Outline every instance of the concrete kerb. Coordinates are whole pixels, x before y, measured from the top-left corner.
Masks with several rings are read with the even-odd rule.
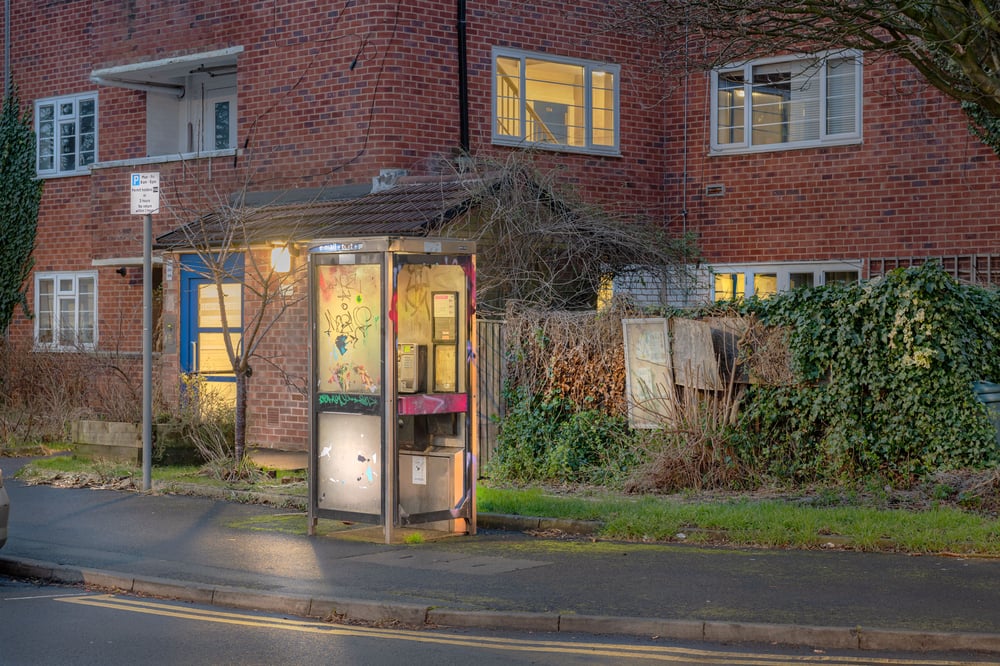
[[[859,648],[863,650],[930,652],[954,650],[959,651],[973,651],[996,654],[1000,652],[1000,634],[897,631],[858,628]]]
[[[809,626],[565,614],[458,610],[403,603],[393,603],[269,593],[243,588],[199,585],[188,582],[150,577],[132,577],[107,571],[88,569],[24,559],[0,557],[0,574],[21,578],[35,578],[62,584],[81,584],[110,591],[120,591],[223,607],[287,614],[322,620],[355,620],[371,622],[395,621],[410,627],[451,627],[644,636],[687,641],[773,643],[828,649],[891,650],[928,652],[943,651],[971,651],[1000,654],[1000,634],[925,632],[847,627]]]
[[[477,526],[486,529],[495,529],[513,531],[540,531],[557,530],[567,534],[580,535],[592,535],[597,533],[601,526],[601,522],[583,520],[547,518],[504,514],[481,513],[477,514]]]
[[[428,619],[429,623],[439,626],[470,628],[490,628],[503,630],[559,632],[560,615],[551,613],[508,612],[498,611],[471,611],[435,608],[428,611]]]

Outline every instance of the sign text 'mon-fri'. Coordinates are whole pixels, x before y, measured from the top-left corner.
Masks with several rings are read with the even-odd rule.
[[[159,172],[151,173],[131,173],[131,214],[138,215],[145,215],[159,212]]]

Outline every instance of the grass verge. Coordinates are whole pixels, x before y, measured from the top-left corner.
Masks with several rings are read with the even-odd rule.
[[[218,465],[193,466],[154,466],[151,470],[152,481],[157,486],[171,492],[184,492],[188,494],[197,494],[199,488],[208,490],[243,491],[305,498],[307,494],[305,475],[302,470],[261,470],[250,480],[228,481],[221,477]],[[28,483],[47,483],[53,485],[80,486],[96,486],[123,489],[140,488],[142,480],[142,470],[140,466],[123,462],[95,461],[80,458],[74,455],[63,455],[39,459],[23,467],[18,474],[18,478]]]
[[[631,496],[581,489],[558,493],[540,488],[500,488],[482,482],[476,487],[478,512],[597,522],[596,536],[603,539],[645,542],[680,542],[721,545],[794,548],[846,548],[869,551],[891,551],[1000,557],[1000,522],[996,518],[935,504],[919,509],[891,509],[866,506],[817,506],[800,499],[702,498],[695,496]],[[216,477],[205,467],[152,467],[153,482],[169,491],[183,487],[182,493],[197,494],[198,488],[276,494],[305,498],[308,494],[302,470],[265,470],[253,481],[227,482]],[[139,487],[142,473],[138,466],[119,463],[93,462],[70,456],[55,456],[31,462],[17,475],[25,482],[99,486],[124,489]]]
[[[511,489],[480,485],[477,489],[477,508],[481,512],[597,521],[599,538],[649,542],[680,541],[692,543],[794,548],[849,548],[868,551],[899,551],[917,553],[950,553],[967,555],[1000,556],[1000,523],[994,518],[965,512],[955,508],[938,506],[923,510],[881,509],[862,506],[817,507],[781,500],[726,499],[703,501],[660,496],[624,497],[611,494],[593,495],[583,498],[546,493],[540,488]]]

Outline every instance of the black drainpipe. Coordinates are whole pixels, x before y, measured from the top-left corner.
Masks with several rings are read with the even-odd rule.
[[[463,153],[468,154],[470,150],[469,121],[468,78],[466,19],[466,0],[458,0],[457,7],[458,15],[457,30],[458,52],[459,95],[460,115],[460,146]]]
[[[4,17],[4,68],[3,72],[4,80],[3,86],[4,96],[4,101],[9,96],[11,75],[10,68],[10,59],[11,49],[10,45],[11,33],[10,0],[5,0]]]

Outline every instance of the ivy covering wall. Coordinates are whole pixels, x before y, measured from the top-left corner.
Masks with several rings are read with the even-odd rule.
[[[920,475],[934,469],[991,466],[1000,462],[994,429],[972,388],[976,380],[1000,382],[1000,295],[996,290],[959,284],[935,263],[898,270],[867,282],[799,290],[747,305],[766,324],[787,329],[796,382],[782,386],[754,386],[749,393],[738,437],[747,460],[785,479],[850,478],[876,473],[892,477]]]
[[[36,177],[35,164],[35,136],[30,115],[27,111],[22,114],[16,86],[12,84],[0,112],[0,240],[0,335],[7,332],[18,304],[27,315],[31,311],[27,302],[28,280],[33,263],[32,254],[34,247],[39,207],[43,182]]]

